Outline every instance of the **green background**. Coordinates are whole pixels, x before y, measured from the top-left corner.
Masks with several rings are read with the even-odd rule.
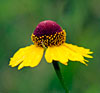
[[[100,0],[1,0],[0,3],[0,93],[64,93],[64,91],[57,77],[52,64],[48,64],[45,60],[45,58],[43,58],[39,66],[38,66],[34,68],[24,68],[18,72],[17,67],[13,68],[12,69],[9,65],[8,67],[9,62],[9,58],[12,57],[15,52],[20,48],[32,44],[31,37],[31,35],[39,22],[45,20],[52,20],[57,22],[60,26],[66,30],[67,34],[67,40],[66,42],[78,45],[78,46],[82,46],[86,48],[90,48],[94,53],[93,55],[94,57],[93,59],[89,59],[89,63],[88,67],[78,62],[69,62],[69,66],[65,66],[62,64],[60,64],[62,74],[63,74],[66,85],[69,89],[71,93],[100,93],[100,40]]]

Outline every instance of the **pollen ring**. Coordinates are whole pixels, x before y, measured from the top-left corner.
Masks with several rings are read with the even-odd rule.
[[[64,43],[66,39],[66,35],[65,30],[60,31],[62,32],[57,32],[53,35],[47,36],[49,35],[37,36],[33,34],[32,34],[31,38],[34,44],[35,44],[41,47],[46,46],[44,47],[52,46],[56,46],[57,45],[58,46]]]

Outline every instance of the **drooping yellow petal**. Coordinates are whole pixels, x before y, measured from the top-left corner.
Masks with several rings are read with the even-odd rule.
[[[64,42],[63,47],[65,47],[65,51],[69,52],[68,53],[69,60],[74,61],[79,61],[84,64],[86,65],[88,64],[84,63],[89,61],[83,58],[85,57],[90,58],[94,58],[91,56],[87,54],[92,54],[94,52],[90,52],[90,49],[86,49],[82,47],[79,47],[75,45],[65,43]]]
[[[82,47],[78,47],[78,46],[66,43],[64,43],[65,46],[75,52],[80,54],[85,57],[90,58],[94,58],[88,54],[90,54],[94,53],[89,50],[91,49],[87,49]]]
[[[87,65],[85,62],[89,62],[83,58],[85,57],[90,58],[91,58],[93,57],[87,54],[91,54],[92,52],[91,53],[89,49],[82,48],[84,47],[79,47],[75,45],[65,43],[59,46],[48,47],[48,48],[45,54],[45,59],[46,57],[47,62],[51,63],[53,60],[58,61],[62,63],[63,63],[63,64],[68,62],[68,60],[75,61],[79,61],[84,64]]]
[[[18,69],[20,69],[24,67],[24,66],[28,66],[33,67],[37,66],[40,62],[42,58],[44,49],[35,45],[32,45],[28,46],[24,48],[19,49],[14,55],[11,59],[10,62],[10,64],[8,64],[12,67],[16,67],[15,66],[19,65]]]
[[[45,57],[48,63],[51,63],[53,60],[61,62],[63,64],[67,65],[68,59],[67,55],[66,55],[65,51],[64,51],[62,46],[51,46],[53,47],[48,47],[45,54]]]

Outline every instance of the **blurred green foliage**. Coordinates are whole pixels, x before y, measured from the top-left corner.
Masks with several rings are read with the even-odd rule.
[[[100,0],[1,0],[0,3],[0,93],[64,93],[64,91],[59,81],[53,68],[52,64],[50,64],[46,63],[45,58],[43,58],[39,66],[34,68],[25,68],[19,71],[18,72],[17,68],[18,67],[12,68],[8,66],[9,62],[9,58],[12,57],[15,52],[20,48],[32,44],[31,39],[30,37],[36,26],[40,21],[47,20],[51,20],[55,21],[65,29],[67,33],[67,42],[88,48],[89,48],[94,52],[93,57],[94,55],[94,59],[89,59],[90,62],[88,67],[78,62],[69,62],[69,65],[67,66],[60,64],[62,74],[63,74],[66,85],[70,89],[70,93],[100,93],[100,61],[100,52],[99,54],[100,48]]]

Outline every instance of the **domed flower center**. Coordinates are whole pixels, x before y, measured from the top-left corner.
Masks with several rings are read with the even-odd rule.
[[[66,34],[64,30],[62,30],[62,29],[56,22],[48,20],[44,21],[43,21],[39,23],[31,37],[31,38],[35,45],[36,43],[37,45],[42,47],[45,46],[45,47],[52,46],[60,45],[65,42],[66,36]]]

